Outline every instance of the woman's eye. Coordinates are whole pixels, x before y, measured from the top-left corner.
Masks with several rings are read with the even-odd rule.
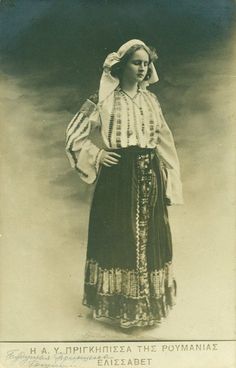
[[[136,65],[140,65],[143,63],[140,61],[133,61],[133,64]],[[144,66],[148,66],[148,62],[144,62]]]

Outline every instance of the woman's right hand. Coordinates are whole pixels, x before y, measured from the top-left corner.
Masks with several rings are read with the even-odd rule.
[[[101,152],[100,160],[99,160],[101,164],[105,166],[110,167],[119,163],[119,158],[122,157],[118,154],[114,152],[110,152],[105,150],[103,150],[102,154]]]

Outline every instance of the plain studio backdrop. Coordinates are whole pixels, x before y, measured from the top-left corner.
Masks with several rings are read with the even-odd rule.
[[[235,337],[234,325],[235,287],[234,251],[235,235],[235,108],[232,103],[236,101],[234,64],[236,60],[234,47],[236,43],[235,24],[235,3],[229,0],[188,0],[126,1],[42,1],[0,1],[1,21],[0,98],[2,151],[1,158],[1,227],[0,340],[56,340],[189,339],[231,339]],[[107,54],[131,38],[140,38],[157,49],[159,57],[157,67],[160,80],[152,89],[158,96],[166,119],[173,132],[181,164],[185,204],[169,209],[174,243],[174,267],[178,287],[177,304],[160,326],[152,329],[139,329],[129,332],[92,320],[88,309],[81,304],[89,209],[94,188],[83,183],[69,165],[64,149],[65,128],[87,97],[98,89],[102,64]]]

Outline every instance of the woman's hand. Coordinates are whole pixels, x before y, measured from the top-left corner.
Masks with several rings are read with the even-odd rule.
[[[114,152],[111,152],[103,150],[102,154],[101,152],[100,160],[99,160],[101,164],[106,165],[104,166],[110,167],[119,163],[119,158],[122,157],[118,154]]]

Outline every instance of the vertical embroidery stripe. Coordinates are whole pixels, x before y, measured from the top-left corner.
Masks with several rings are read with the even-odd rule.
[[[69,147],[69,150],[73,146],[75,139],[81,140],[85,138],[89,133],[90,127],[89,121],[86,119],[83,123],[82,121],[78,127],[78,131],[76,131],[69,137],[68,138],[68,142],[66,144],[66,148]],[[81,132],[80,130],[81,128]],[[83,135],[84,133],[84,137]]]
[[[119,148],[121,147],[121,99],[120,95],[118,91],[116,91],[115,96],[115,102],[114,113],[116,120],[116,147]]]
[[[152,97],[148,94],[146,94],[147,100],[149,100],[152,107],[152,109],[154,112],[156,118],[157,124],[159,124],[160,118],[159,114],[157,113],[156,106],[154,105]]]
[[[134,128],[136,132],[136,136],[137,142],[138,142],[140,146],[142,146],[140,137],[138,129],[137,118],[135,110],[135,106],[133,102],[132,103],[133,116],[134,120]]]
[[[137,193],[136,225],[137,251],[137,268],[139,275],[139,290],[140,296],[146,297],[146,301],[149,306],[150,303],[149,297],[150,295],[150,290],[148,274],[147,265],[147,254],[146,254],[148,238],[149,209],[150,196],[151,194],[152,177],[151,158],[151,153],[146,154],[138,155],[137,164],[138,186]]]
[[[72,159],[73,159],[76,170],[80,172],[86,176],[87,177],[88,175],[81,171],[77,166],[77,157],[75,153],[72,149],[73,145],[74,142],[72,138],[71,137],[70,145],[68,141],[67,148],[67,153],[68,151],[71,155]],[[88,129],[88,125],[89,123],[87,120],[87,122],[83,129],[81,133],[81,135]]]
[[[86,116],[82,115],[78,121],[77,119],[77,124],[74,128],[70,134],[68,134],[66,141],[66,146],[69,145],[70,145],[71,141],[75,136],[79,136],[77,135],[80,134],[80,129],[83,129],[84,124],[82,123],[86,122],[86,128],[88,124],[88,118],[87,120]],[[76,133],[76,135],[74,134]]]
[[[111,138],[113,129],[114,121],[114,111],[115,107],[116,93],[114,93],[114,99],[111,113],[110,118],[108,132],[108,138],[109,146],[111,149],[112,145]]]
[[[86,100],[84,104],[83,104],[78,112],[74,117],[68,126],[66,131],[67,135],[70,134],[71,134],[71,130],[73,130],[77,123],[77,118],[79,118],[79,119],[83,116],[88,117],[95,111],[96,107],[96,106],[93,102],[88,99],[89,100]]]
[[[69,132],[70,134],[70,129],[79,115],[80,113],[80,111],[77,112],[77,113],[73,118],[69,124],[66,130],[67,135]]]
[[[148,143],[152,143],[152,142],[154,138],[154,118],[152,106],[150,103],[149,99],[148,99],[146,94],[144,92],[143,97],[146,103],[148,109],[149,115],[149,133],[150,137],[149,138],[150,142]]]
[[[144,112],[142,102],[142,96],[143,95],[139,94],[139,108],[141,116],[141,128],[144,138],[145,136],[145,129],[144,116]],[[146,141],[146,145],[147,147],[147,143]]]
[[[127,130],[126,134],[127,138],[127,146],[129,146],[129,139],[132,134],[130,124],[130,109],[129,104],[127,98],[127,96],[121,91],[120,91],[124,101],[125,101],[127,114]]]

